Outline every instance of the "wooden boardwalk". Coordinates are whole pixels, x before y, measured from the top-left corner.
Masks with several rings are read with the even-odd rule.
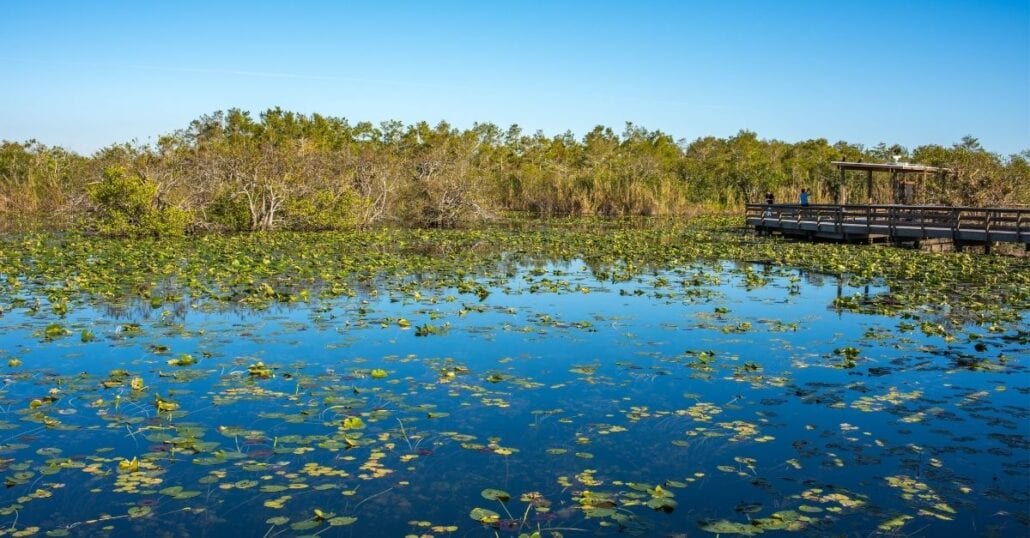
[[[1021,243],[1030,250],[1030,208],[1006,208],[887,205],[812,205],[805,207],[794,204],[747,204],[746,209],[746,224],[760,232],[844,241],[869,242],[877,241],[906,242],[949,241],[957,250],[966,245],[985,245],[989,250],[991,243]]]

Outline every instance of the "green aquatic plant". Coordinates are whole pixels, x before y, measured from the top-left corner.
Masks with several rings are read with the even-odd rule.
[[[420,337],[424,337],[432,335],[438,335],[443,333],[447,330],[447,326],[438,326],[427,323],[417,327],[416,328],[415,336]]]
[[[71,333],[62,325],[58,323],[52,323],[47,325],[42,332],[42,336],[44,340],[49,341],[58,339]]]
[[[272,369],[266,366],[261,360],[247,367],[248,369],[248,373],[251,378],[260,379],[270,379],[274,376]]]
[[[860,350],[852,346],[847,346],[842,348],[837,348],[833,350],[833,355],[841,357],[841,361],[837,365],[838,367],[848,369],[853,368],[857,365],[857,361],[860,355]]]
[[[171,366],[179,366],[181,367],[194,365],[198,362],[192,355],[187,353],[183,353],[178,357],[168,360],[167,364]]]

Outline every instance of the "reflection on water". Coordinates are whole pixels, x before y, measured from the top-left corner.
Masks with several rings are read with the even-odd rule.
[[[525,533],[681,535],[775,532],[950,535],[1027,533],[1027,332],[994,332],[972,325],[942,334],[910,320],[852,312],[891,295],[883,286],[852,287],[846,279],[753,264],[697,265],[618,283],[597,278],[604,270],[574,263],[509,268],[510,279],[483,283],[482,298],[455,290],[396,291],[369,280],[357,296],[254,310],[191,303],[188,298],[155,309],[146,304],[72,311],[64,320],[8,312],[0,344],[7,370],[2,399],[0,463],[7,486],[0,511],[10,529],[62,535],[239,535],[418,535],[457,536]],[[68,335],[47,330],[57,320]],[[83,343],[83,329],[96,337]]]

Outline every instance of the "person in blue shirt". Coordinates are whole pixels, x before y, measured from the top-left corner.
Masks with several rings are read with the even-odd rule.
[[[804,207],[809,206],[809,193],[806,188],[803,188],[800,193],[800,205]]]

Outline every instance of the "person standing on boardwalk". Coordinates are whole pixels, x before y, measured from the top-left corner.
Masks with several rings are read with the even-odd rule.
[[[809,193],[806,188],[802,188],[800,194],[800,204],[803,208],[809,206]]]

